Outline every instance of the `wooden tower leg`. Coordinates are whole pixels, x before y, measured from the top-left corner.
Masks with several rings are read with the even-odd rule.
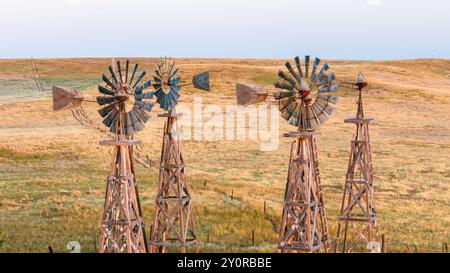
[[[374,241],[378,241],[378,228],[376,218],[376,211],[374,201],[373,178],[369,133],[369,123],[373,120],[361,117],[359,118],[346,119],[345,123],[355,123],[355,131],[354,138],[351,142],[351,149],[340,212],[335,249],[336,252],[345,252],[366,251],[368,244]],[[370,249],[368,250],[378,252],[380,249]],[[339,241],[342,235],[342,243]],[[359,246],[361,244],[365,245],[363,247]]]
[[[315,132],[293,132],[284,135],[293,138],[286,187],[284,204],[278,246],[279,252],[313,252],[327,252],[328,234],[328,230],[322,194],[320,184],[320,180],[314,140]]]
[[[102,221],[100,247],[99,252],[104,253],[118,252],[139,253],[143,253],[147,252],[147,248],[145,240],[145,230],[139,203],[139,198],[132,163],[132,145],[136,142],[124,140],[119,143],[119,141],[111,141],[103,143],[106,145],[114,145],[114,155],[111,174],[107,179],[105,199]]]
[[[158,187],[156,198],[156,207],[150,243],[150,251],[162,253],[166,252],[168,247],[174,247],[179,248],[180,252],[185,252],[187,246],[192,246],[197,247],[195,228],[191,200],[186,174],[185,166],[182,149],[177,130],[176,120],[179,114],[170,113],[158,115],[159,117],[167,117],[164,132],[160,168]]]

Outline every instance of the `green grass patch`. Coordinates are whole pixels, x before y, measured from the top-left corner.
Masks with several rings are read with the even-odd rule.
[[[44,154],[37,153],[29,154],[21,154],[4,148],[0,148],[0,158],[4,158],[15,161],[17,163],[24,163],[32,161],[38,161],[45,160],[49,159],[48,155]]]

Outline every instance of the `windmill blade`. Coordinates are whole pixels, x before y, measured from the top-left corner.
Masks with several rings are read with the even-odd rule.
[[[115,100],[114,99],[113,97],[97,97],[96,100],[97,101],[99,105],[103,105],[109,103],[111,103]]]
[[[289,84],[290,83],[282,82],[277,82],[273,85],[277,88],[284,89],[290,91],[292,91],[294,88],[295,87]]]
[[[286,98],[279,100],[279,110],[282,111],[289,105],[293,103],[296,103],[294,98],[293,97],[290,97]]]
[[[293,59],[295,59],[296,66],[300,77],[303,77],[303,73],[302,71],[301,64],[299,56],[297,56]]]
[[[146,81],[144,84],[143,84],[137,88],[135,90],[135,94],[139,94],[138,95],[142,93],[142,91],[146,89],[151,86],[151,80]]]
[[[312,106],[317,114],[318,120],[319,118],[320,123],[322,123],[326,122],[329,118],[329,117],[324,111],[324,110],[327,106],[327,104],[323,102],[320,102],[326,104],[323,107],[318,104],[320,103],[314,103]]]
[[[100,85],[98,85],[98,89],[100,93],[111,96],[113,96],[116,94],[113,91],[109,90],[106,88]]]
[[[128,83],[128,79],[129,65],[129,61],[127,58],[125,68],[125,83]]]
[[[132,109],[139,117],[145,124],[150,118],[150,116],[144,111],[140,109],[139,108],[136,104]]]
[[[283,91],[281,92],[277,92],[273,94],[274,98],[277,100],[279,100],[285,98],[294,96],[294,91]]]
[[[114,90],[115,88],[116,90],[116,86],[110,81],[106,75],[102,74],[102,80],[109,86]]]
[[[140,74],[136,80],[137,81],[133,84],[132,88],[134,89],[136,87],[146,74],[146,70],[143,70]]]
[[[322,67],[318,74],[317,79],[320,79],[329,68],[328,64],[326,62]]]
[[[317,81],[316,76],[316,71],[318,66],[320,62],[320,59],[317,57],[315,57],[313,67],[311,72],[311,76],[310,78],[312,82],[316,82]]]
[[[329,85],[335,80],[335,76],[334,72],[331,72],[328,76],[324,75],[320,78],[319,79],[319,85],[323,85],[327,84]]]
[[[137,64],[136,63],[133,69],[131,77],[129,83],[130,84],[132,83],[136,72],[139,65]]]
[[[319,120],[318,119],[315,115],[311,107],[307,107],[306,109],[307,121],[307,128],[310,129],[315,129],[317,128],[319,124]]]
[[[170,86],[170,90],[174,92],[179,92],[181,88],[180,86],[174,85],[175,86]]]
[[[308,78],[309,73],[309,69],[310,57],[311,56],[307,55],[305,57],[305,68],[306,74],[305,72],[305,77]]]
[[[129,115],[131,124],[132,124],[134,131],[139,131],[145,128],[145,126],[144,124],[134,110],[133,109],[128,113]]]
[[[113,69],[112,65],[111,64],[108,68],[109,72],[110,72],[111,76],[115,82],[116,83],[118,83],[118,81],[114,72]]]
[[[296,126],[298,126],[300,120],[301,112],[301,105],[297,103],[296,104],[294,110],[291,115],[291,116],[288,121],[289,124]]]
[[[172,80],[170,80],[170,84],[172,85],[172,84],[176,85],[176,84],[180,83],[181,79],[181,77],[178,77]]]
[[[329,116],[331,116],[335,110],[335,107],[332,106],[328,104],[326,108],[324,109],[324,113],[325,113]]]
[[[194,88],[206,91],[210,91],[210,76],[209,71],[206,71],[193,76],[192,81]]]
[[[116,63],[119,75],[120,81],[122,84],[123,82],[122,74],[121,69],[120,62],[119,59]]]
[[[150,112],[152,109],[154,105],[153,103],[146,102],[140,101],[136,101],[135,103],[141,110],[143,109]]]
[[[178,100],[180,97],[181,96],[177,91],[171,90],[170,94],[174,97],[174,99],[178,101]]]
[[[117,108],[114,108],[110,113],[110,114],[106,116],[103,120],[103,124],[108,127],[112,127],[111,126],[115,121],[117,117],[118,112]]]
[[[278,75],[279,77],[288,82],[294,87],[295,87],[296,83],[294,79],[293,79],[289,76],[285,74],[282,70],[279,70]]]
[[[146,93],[140,94],[135,97],[137,101],[138,100],[147,99],[152,99],[154,95],[154,92],[148,92]]]
[[[339,88],[339,85],[337,84],[333,84],[335,85],[327,86],[322,86],[318,88],[318,92],[337,92]]]
[[[153,76],[153,80],[157,83],[161,83],[162,82],[161,78]]]
[[[322,93],[317,93],[316,95],[317,99],[322,100],[328,103],[329,102],[335,104],[339,101],[340,98],[336,96],[332,96]]]
[[[102,118],[106,117],[109,113],[110,114],[113,109],[115,109],[115,104],[111,104],[107,106],[102,108],[99,110],[98,111]]]
[[[132,124],[130,118],[129,113],[126,113],[124,119],[123,130],[124,130],[123,134],[128,135],[126,136],[132,135],[133,131]]]
[[[177,68],[174,70],[175,71],[170,74],[170,78],[173,78],[177,73],[179,69]]]
[[[287,61],[285,64],[285,66],[293,77],[299,82],[300,80],[300,76],[296,73],[295,72],[291,64]]]

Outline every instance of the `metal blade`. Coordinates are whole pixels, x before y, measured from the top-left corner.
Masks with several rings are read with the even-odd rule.
[[[136,63],[133,69],[133,70],[129,83],[130,85],[132,83],[133,79],[139,65],[137,64]]]
[[[138,100],[147,99],[152,99],[154,95],[154,92],[146,92],[148,93],[144,93],[136,96],[137,101]]]
[[[134,131],[139,131],[145,128],[145,127],[143,123],[140,119],[137,113],[132,109],[129,113],[131,123],[134,129]]]
[[[294,87],[288,83],[284,82],[276,82],[274,86],[277,88],[283,89],[291,91],[295,88]]]
[[[118,111],[115,107],[110,113],[110,114],[106,116],[103,120],[103,124],[108,127],[111,127],[112,124],[116,119],[118,112]]]
[[[274,98],[277,100],[279,100],[285,98],[294,96],[294,91],[283,91],[281,92],[277,92],[273,94]]]
[[[97,97],[96,100],[97,101],[99,105],[103,105],[109,103],[111,103],[115,100],[114,99],[113,97]]]
[[[136,104],[132,109],[139,117],[144,123],[148,121],[150,119],[150,115],[149,115],[144,111],[140,109]]]
[[[301,63],[299,57],[300,56],[297,56],[293,59],[295,59],[296,66],[298,71],[299,76],[302,77],[303,77],[303,71],[302,73]]]
[[[285,64],[286,67],[292,76],[299,82],[300,80],[300,76],[296,73],[295,72],[291,64],[287,61]]]
[[[125,75],[125,83],[128,83],[128,79],[129,65],[129,61],[127,58],[126,62]]]
[[[101,116],[102,117],[104,118],[105,117],[115,108],[115,104],[111,104],[107,106],[103,108],[102,108],[99,110],[98,111]]]
[[[137,88],[135,90],[135,94],[141,94],[143,90],[144,90],[151,86],[151,80],[146,81],[144,84],[143,84]]]
[[[295,86],[296,83],[295,80],[294,80],[283,72],[284,71],[279,70],[278,75],[278,76],[286,81],[287,81],[293,86]]]
[[[335,85],[327,86],[323,86],[318,88],[318,92],[337,92],[339,88],[339,85],[337,84],[333,84]]]
[[[122,74],[121,69],[120,62],[119,60],[116,62],[117,66],[120,79],[120,82],[123,83]]]
[[[117,88],[116,87],[108,78],[106,75],[102,74],[102,80],[109,86],[113,89]]]
[[[146,74],[146,70],[143,70],[132,87],[133,88],[135,88],[138,84],[143,78]]]
[[[174,72],[170,74],[170,78],[173,78],[177,73],[178,72],[178,68],[176,68]]]
[[[173,84],[177,84],[181,81],[181,77],[178,77],[172,80],[170,80],[170,83]]]
[[[317,78],[320,79],[329,68],[328,64],[326,62],[322,67],[318,74]]]
[[[140,109],[143,109],[150,112],[152,109],[154,105],[154,104],[147,102],[140,101],[136,101],[135,105],[136,104]]]
[[[118,82],[118,81],[114,72],[113,69],[113,68],[111,64],[108,68],[112,77],[117,84]]]
[[[307,55],[305,57],[305,68],[306,74],[305,72],[305,77],[308,78],[309,73],[308,75],[309,69],[310,57],[311,56]]]
[[[313,67],[311,72],[311,76],[310,77],[311,81],[315,82],[317,81],[316,76],[316,71],[318,66],[320,62],[320,59],[316,57],[315,56]]]
[[[113,91],[109,90],[106,88],[100,85],[98,87],[99,92],[106,95],[114,96],[116,94]]]
[[[170,90],[174,92],[178,92],[177,93],[180,91],[181,87],[179,86],[170,86]]]

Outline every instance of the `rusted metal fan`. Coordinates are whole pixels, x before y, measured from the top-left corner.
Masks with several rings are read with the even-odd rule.
[[[309,73],[310,61],[310,56],[305,56],[304,63],[304,70],[303,72],[301,62],[299,57],[294,57],[296,70],[295,70],[288,60],[285,64],[289,74],[279,70],[278,75],[281,80],[275,83],[275,87],[286,90],[274,94],[274,98],[279,101],[279,108],[281,112],[281,116],[292,125],[298,127],[300,131],[310,131],[314,130],[322,123],[329,119],[335,109],[332,105],[338,101],[338,97],[329,95],[329,92],[334,92],[338,91],[339,85],[333,83],[335,79],[334,73],[327,74],[329,67],[326,62],[318,72],[320,59],[315,57],[311,73]]]
[[[144,128],[144,123],[148,121],[150,117],[147,112],[151,111],[154,104],[146,100],[152,99],[154,95],[154,91],[148,92],[143,92],[151,86],[151,80],[143,81],[147,71],[142,70],[136,78],[135,77],[139,65],[135,64],[129,76],[129,59],[125,64],[125,69],[123,72],[120,61],[117,61],[115,67],[111,64],[109,67],[110,76],[102,75],[105,86],[99,85],[98,90],[103,95],[95,98],[99,105],[106,105],[98,111],[103,118],[103,124],[109,128],[111,132],[130,136]]]

